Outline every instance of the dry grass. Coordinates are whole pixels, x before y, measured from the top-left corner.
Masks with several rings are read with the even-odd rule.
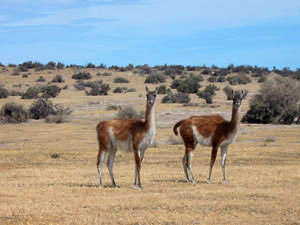
[[[132,154],[118,151],[114,169],[115,179],[120,188],[111,188],[108,170],[104,168],[103,181],[106,187],[98,188],[96,164],[97,146],[95,128],[97,121],[114,117],[115,111],[105,111],[108,104],[132,105],[139,110],[144,109],[144,78],[130,73],[115,73],[109,77],[101,77],[114,88],[113,77],[122,76],[132,81],[127,86],[133,85],[137,89],[137,93],[113,94],[103,97],[86,96],[83,92],[75,91],[71,77],[73,70],[67,69],[60,71],[66,81],[63,85],[68,84],[69,89],[63,91],[53,101],[70,107],[74,111],[71,115],[71,122],[63,124],[49,124],[42,121],[30,121],[29,123],[8,125],[0,124],[0,224],[212,224],[299,224],[300,218],[300,140],[300,126],[242,125],[237,141],[229,147],[227,166],[227,177],[231,183],[225,185],[221,183],[221,172],[219,160],[216,164],[212,175],[213,185],[204,182],[207,175],[210,155],[210,148],[198,147],[193,160],[193,170],[197,183],[193,185],[185,183],[181,160],[183,153],[183,145],[172,145],[167,143],[171,135],[173,122],[193,114],[220,113],[228,118],[231,107],[222,91],[218,92],[215,107],[186,107],[177,104],[171,105],[157,103],[158,148],[148,148],[142,167],[141,176],[144,190],[136,190],[132,188],[134,165]],[[12,85],[18,83],[32,85],[41,74],[47,81],[57,74],[34,72],[26,79],[10,75],[10,71],[1,75],[1,82],[8,89],[13,90]],[[13,100],[30,106],[32,100],[21,100],[16,96],[8,99],[0,99],[0,107],[6,102]],[[251,96],[257,89],[256,82],[245,86]],[[203,104],[202,100],[194,96],[191,101]],[[100,79],[95,75],[97,70],[90,70],[94,79]],[[247,99],[242,108],[243,114],[247,109]],[[271,137],[273,141],[267,141]]]

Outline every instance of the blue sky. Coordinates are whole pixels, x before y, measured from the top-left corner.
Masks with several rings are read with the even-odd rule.
[[[0,0],[0,62],[5,64],[12,63],[20,63],[30,60],[45,63],[51,61],[84,65],[88,63],[125,66],[131,63],[135,65],[146,64],[152,65],[171,64],[194,65],[209,65],[226,66],[231,63],[235,65],[253,65],[282,68],[286,66],[292,69],[300,68],[300,0],[294,0],[184,0],[87,0],[83,1],[75,0]]]

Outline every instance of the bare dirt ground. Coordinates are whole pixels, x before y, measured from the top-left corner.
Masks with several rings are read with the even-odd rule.
[[[54,124],[31,120],[27,123],[17,124],[0,124],[0,224],[216,224],[286,224],[293,225],[300,224],[300,126],[253,125],[241,124],[238,140],[229,147],[226,170],[230,184],[222,184],[221,179],[221,172],[219,160],[214,167],[211,184],[205,184],[210,158],[210,148],[198,146],[193,159],[193,172],[197,182],[193,185],[185,182],[181,160],[184,151],[183,144],[174,144],[181,141],[173,135],[172,127],[176,121],[192,115],[214,114],[219,113],[229,120],[231,111],[231,103],[227,101],[223,92],[218,90],[213,106],[209,106],[196,96],[192,96],[192,101],[201,104],[196,107],[186,107],[179,104],[160,104],[162,96],[158,97],[156,110],[157,128],[156,145],[147,150],[142,166],[141,177],[144,189],[139,191],[133,188],[134,163],[132,154],[119,151],[114,166],[115,179],[120,188],[112,188],[107,169],[104,168],[103,181],[105,186],[100,189],[97,185],[97,171],[96,167],[97,145],[95,126],[101,120],[115,117],[116,111],[106,111],[107,104],[131,105],[142,111],[145,105],[144,77],[129,73],[114,72],[112,77],[96,77],[97,70],[90,70],[94,80],[101,79],[110,84],[112,89],[118,86],[136,87],[137,92],[122,94],[110,94],[106,96],[87,97],[84,92],[75,90],[73,86],[75,82],[71,77],[74,69],[65,69],[58,72],[54,71],[31,72],[28,78],[24,79],[19,76],[11,76],[12,69],[8,67],[8,71],[0,73],[0,83],[10,90],[14,89],[13,85],[22,83],[21,90],[34,85],[37,78],[42,75],[49,81],[57,74],[62,74],[66,81],[61,86],[68,85],[53,102],[69,106],[73,110],[70,123]],[[258,89],[259,85],[254,81],[250,84],[236,87],[249,90],[248,98],[243,102],[242,113],[247,112],[249,99]],[[33,100],[21,100],[19,96],[0,100],[0,107],[11,100],[29,106]],[[112,79],[117,76],[125,77],[130,80],[130,84],[113,84]],[[216,84],[222,88],[229,83]],[[156,85],[148,85],[152,90]]]

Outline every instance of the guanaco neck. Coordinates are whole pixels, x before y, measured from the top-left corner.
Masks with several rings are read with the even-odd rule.
[[[148,130],[152,127],[155,127],[155,103],[152,105],[146,104],[146,109],[145,122],[146,130]]]
[[[241,106],[237,107],[233,104],[232,111],[232,115],[229,127],[230,132],[231,131],[233,131],[237,129],[240,123],[240,107]]]

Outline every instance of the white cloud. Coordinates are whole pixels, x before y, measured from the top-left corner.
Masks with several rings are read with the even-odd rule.
[[[4,26],[25,26],[48,25],[76,25],[77,21],[88,19],[99,19],[98,24],[94,22],[91,25],[97,26],[103,29],[126,28],[155,32],[159,31],[178,30],[178,31],[191,29],[195,30],[224,28],[255,24],[271,20],[275,18],[285,17],[299,15],[300,1],[295,1],[267,0],[263,1],[259,0],[226,0],[213,0],[209,1],[203,0],[188,0],[184,1],[178,0],[146,0],[128,4],[118,4],[112,0],[103,0],[102,2],[114,2],[114,4],[109,4],[99,5],[82,8],[76,8],[60,10],[44,16],[14,21],[1,25]],[[76,0],[54,0],[57,2],[72,2]]]

